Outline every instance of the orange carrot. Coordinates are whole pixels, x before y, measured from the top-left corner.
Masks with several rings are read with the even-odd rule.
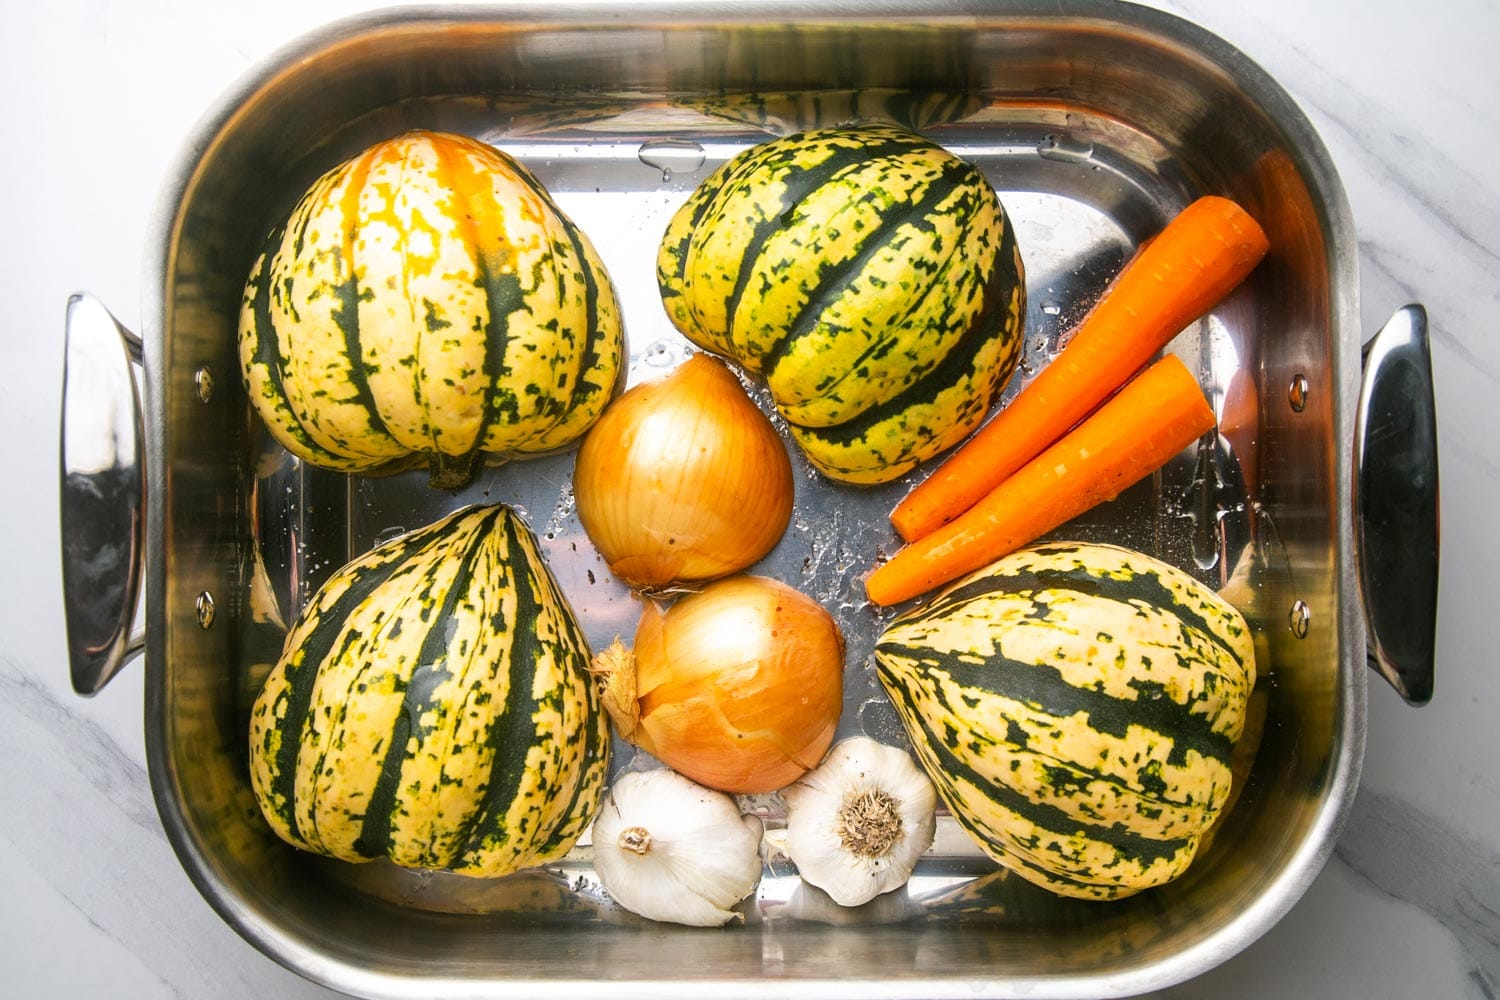
[[[894,509],[890,518],[903,538],[913,542],[959,515],[1095,409],[1185,327],[1211,309],[1249,274],[1270,248],[1266,236],[1256,221],[1234,202],[1220,196],[1205,196],[1191,203],[1133,257],[1078,327],[1062,351],[1005,407]]]
[[[1096,412],[999,485],[958,518],[903,548],[869,575],[866,582],[867,596],[878,605],[892,605],[924,593],[1000,558],[1124,490],[1157,469],[1214,426],[1215,418],[1195,378],[1175,356],[1168,355],[1128,383]]]

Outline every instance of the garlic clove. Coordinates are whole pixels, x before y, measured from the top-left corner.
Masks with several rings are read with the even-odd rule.
[[[931,846],[935,831],[936,793],[931,783],[904,751],[861,736],[838,743],[822,763],[782,793],[788,812],[784,847],[805,881],[821,889],[842,906],[856,906],[906,884],[921,854]]]
[[[695,926],[718,926],[744,916],[730,909],[756,889],[762,870],[759,850],[761,823],[754,817],[742,817],[733,797],[704,787],[666,768],[620,775],[611,788],[594,823],[592,835],[596,870],[606,889],[622,907],[649,919]]]

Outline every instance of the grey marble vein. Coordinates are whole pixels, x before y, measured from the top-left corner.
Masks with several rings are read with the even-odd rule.
[[[1449,334],[1451,329],[1445,313],[1450,303],[1432,303],[1437,315],[1428,315],[1432,323],[1431,334],[1435,342],[1441,342],[1442,347],[1491,384],[1491,388],[1500,388],[1500,358],[1487,358],[1480,355],[1468,342],[1468,338]],[[1379,277],[1381,281],[1398,292],[1401,300],[1407,302],[1420,301],[1423,295],[1421,287],[1406,276],[1411,273],[1409,268],[1399,266],[1408,262],[1400,253],[1374,241],[1361,241],[1361,251],[1364,264]],[[1500,305],[1500,295],[1496,295],[1496,303]]]
[[[1203,25],[1259,63],[1297,99],[1336,160],[1356,218],[1365,324],[1407,300],[1427,304],[1433,324],[1444,467],[1445,545],[1438,699],[1420,713],[1374,694],[1364,780],[1333,860],[1284,920],[1224,966],[1160,994],[1178,1000],[1312,997],[1316,1000],[1494,1000],[1500,993],[1500,845],[1495,829],[1497,744],[1488,724],[1500,695],[1486,623],[1496,590],[1497,538],[1491,516],[1500,458],[1492,439],[1500,369],[1500,185],[1491,169],[1500,155],[1499,5],[1455,0],[1415,7],[1395,2],[1225,4],[1218,0],[1145,0]],[[139,719],[120,719],[128,701],[113,690],[92,703],[74,699],[61,678],[61,614],[52,523],[31,513],[53,501],[19,476],[0,502],[12,525],[5,653],[0,656],[0,813],[7,814],[0,852],[17,881],[0,912],[0,954],[10,959],[0,996],[52,1000],[78,982],[115,985],[121,999],[333,1000],[334,994],[296,978],[240,940],[194,890],[161,830],[138,741]],[[34,141],[0,169],[18,198],[4,273],[9,276],[7,370],[22,373],[1,397],[14,469],[54,469],[62,305],[68,292],[86,286],[135,319],[148,207],[176,146],[216,93],[250,63],[309,29],[367,6],[358,0],[269,0],[253,9],[156,1],[124,6],[95,0],[13,5],[1,43],[11,125]]]
[[[1500,152],[1491,129],[1476,128],[1470,135],[1453,136],[1423,110],[1430,108],[1430,95],[1414,94],[1412,100],[1396,107],[1367,93],[1329,66],[1322,52],[1309,48],[1302,35],[1286,30],[1282,19],[1256,17],[1251,6],[1239,11],[1259,32],[1274,33],[1276,44],[1259,47],[1276,53],[1278,67],[1294,70],[1296,98],[1327,144],[1345,154],[1340,169],[1367,175],[1391,210],[1410,213],[1411,223],[1357,216],[1362,249],[1369,260],[1376,260],[1407,301],[1421,301],[1423,288],[1460,279],[1470,292],[1460,300],[1439,304],[1465,320],[1464,324],[1434,323],[1433,337],[1494,383],[1500,358],[1478,321],[1500,303],[1500,287],[1492,278],[1500,253],[1494,234],[1500,231],[1500,201],[1494,197],[1494,173],[1476,166],[1493,162],[1485,155]],[[1190,17],[1226,17],[1224,9],[1189,5],[1162,5]],[[1413,245],[1418,231],[1444,250],[1441,256],[1429,252],[1429,244]],[[1394,232],[1404,237],[1399,245],[1388,241]],[[1408,276],[1421,274],[1421,288]]]
[[[6,809],[19,811],[29,821],[7,824],[6,835],[16,850],[67,905],[75,909],[106,938],[133,955],[156,976],[163,996],[231,998],[264,996],[266,983],[277,983],[280,997],[328,997],[333,995],[303,982],[252,951],[204,903],[178,865],[157,817],[147,774],[106,731],[8,658],[0,659],[0,757],[7,761]]]
[[[18,743],[6,751],[26,755],[28,741],[16,739],[18,728],[35,727],[50,740],[59,742],[70,751],[65,758],[45,763],[50,770],[69,763],[78,778],[142,831],[164,840],[155,808],[149,795],[148,775],[103,729],[62,701],[36,678],[8,659],[0,661],[0,710],[14,716],[1,739]]]
[[[1335,852],[1336,857],[1375,888],[1389,896],[1419,907],[1454,935],[1473,965],[1468,975],[1487,997],[1493,997],[1500,982],[1500,877],[1500,862],[1493,847],[1467,837],[1405,800],[1367,787],[1360,788]]]

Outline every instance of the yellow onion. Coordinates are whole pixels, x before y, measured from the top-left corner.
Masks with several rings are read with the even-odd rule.
[[[587,435],[577,457],[574,486],[578,515],[583,527],[616,576],[638,589],[711,580],[745,569],[769,552],[783,535],[790,520],[793,497],[792,470],[786,447],[764,413],[749,399],[737,378],[719,360],[699,353],[660,380],[636,385],[612,403]]]
[[[787,786],[819,763],[833,741],[842,705],[843,639],[835,621],[817,602],[784,583],[764,577],[739,575],[709,583],[702,591],[679,599],[664,612],[649,602],[638,626],[632,651],[618,641],[595,658],[594,671],[604,677],[603,700],[619,734],[680,773],[707,787],[737,794],[767,793]]]

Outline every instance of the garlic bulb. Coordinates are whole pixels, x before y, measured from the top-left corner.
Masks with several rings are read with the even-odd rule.
[[[837,743],[822,763],[781,793],[788,809],[785,849],[806,882],[817,886],[842,906],[856,906],[907,883],[919,857],[934,842],[936,794],[931,782],[905,751],[860,736]]]
[[[623,774],[615,780],[594,822],[592,839],[596,872],[612,897],[628,910],[653,920],[696,926],[717,926],[744,916],[729,909],[756,889],[762,870],[759,848],[762,824],[755,816],[742,816],[733,797],[699,785],[667,768]]]

